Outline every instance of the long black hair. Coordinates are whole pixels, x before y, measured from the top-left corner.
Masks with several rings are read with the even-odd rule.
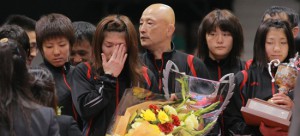
[[[25,51],[27,56],[31,55],[30,54],[30,45],[29,38],[25,30],[19,26],[15,25],[4,25],[0,27],[0,39],[4,38],[8,38],[16,40],[20,44],[22,48],[19,48],[21,49],[23,48]]]
[[[29,69],[29,72],[33,78],[32,83],[31,91],[32,91],[34,99],[38,102],[37,103],[42,105],[45,106],[53,108],[57,115],[57,106],[58,100],[55,88],[55,83],[54,78],[50,71],[48,69],[38,66],[37,66]]]
[[[262,68],[266,67],[269,61],[267,57],[266,51],[265,48],[266,39],[267,35],[271,28],[282,29],[283,29],[284,32],[287,38],[288,44],[288,54],[284,61],[282,62],[288,62],[289,58],[290,58],[294,57],[295,53],[295,49],[294,40],[291,28],[289,23],[286,21],[274,19],[269,19],[261,23],[257,30],[255,37],[253,49],[254,50],[253,55],[253,65]]]
[[[237,64],[237,59],[241,59],[240,58],[244,49],[244,39],[242,27],[238,19],[233,13],[228,10],[224,9],[223,10],[217,9],[215,9],[205,16],[200,25],[199,24],[198,35],[198,42],[196,51],[195,55],[200,58],[204,60],[209,57],[209,50],[208,45],[206,39],[206,34],[216,30],[217,26],[218,27],[223,31],[228,31],[231,35],[233,40],[232,47],[232,48],[227,57],[230,59],[230,64],[233,65]]]
[[[26,124],[30,124],[29,116],[31,111],[26,109],[33,109],[33,106],[29,103],[33,101],[30,89],[30,76],[27,70],[26,63],[26,55],[25,51],[21,49],[22,47],[18,42],[12,39],[2,38],[0,41],[0,65],[1,63],[0,72],[0,127],[4,128],[10,132],[10,135],[14,135],[14,127],[13,118],[14,120],[13,114],[20,111],[23,118],[27,121]]]

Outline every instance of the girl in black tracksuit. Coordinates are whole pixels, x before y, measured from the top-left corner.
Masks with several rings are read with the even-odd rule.
[[[198,46],[196,51],[196,55],[203,60],[208,70],[212,80],[218,81],[225,75],[231,73],[236,73],[244,69],[245,69],[245,62],[240,59],[243,49],[244,45],[243,40],[244,42],[242,27],[237,18],[230,11],[226,10],[222,10],[216,9],[211,12],[205,16],[201,23],[199,27],[198,36]],[[217,135],[221,134],[224,135],[225,133],[223,122],[222,115],[220,115],[218,124],[216,124],[214,128],[209,135]]]
[[[242,106],[246,104],[248,99],[253,98],[258,98],[264,100],[273,99],[275,104],[278,104],[288,108],[291,108],[293,102],[287,95],[283,94],[278,94],[278,86],[274,83],[271,82],[271,77],[268,72],[268,63],[274,59],[278,59],[282,62],[288,62],[289,58],[293,57],[294,53],[294,45],[292,33],[288,23],[283,21],[275,20],[267,20],[260,25],[256,33],[254,45],[254,58],[249,70],[240,72],[236,74],[235,79],[235,84],[236,84],[233,96],[224,112],[224,119],[225,125],[230,133],[227,135],[261,135],[267,133],[264,131],[260,131],[258,126],[248,126],[245,122],[240,110]],[[280,98],[285,102],[280,102],[274,99],[275,98]],[[272,68],[272,73],[275,74],[277,68]],[[282,36],[281,39],[276,37]],[[264,125],[259,126],[264,128]]]
[[[138,59],[138,41],[136,32],[134,27],[130,20],[126,16],[120,15],[109,15],[100,21],[98,25],[94,36],[93,47],[95,59],[93,63],[81,63],[77,65],[73,73],[72,88],[73,89],[72,94],[73,102],[77,110],[83,119],[84,121],[84,125],[83,134],[86,136],[105,136],[108,126],[117,107],[121,99],[126,88],[129,88],[137,86],[153,91],[153,92],[157,90],[157,82],[152,72],[148,68],[144,67]]]
[[[40,66],[48,69],[52,74],[54,78],[58,99],[58,105],[62,111],[61,115],[68,115],[72,116],[77,121],[81,129],[82,126],[80,116],[79,118],[73,103],[71,94],[72,90],[69,84],[71,78],[71,75],[73,68],[68,61],[70,50],[71,52],[71,47],[74,42],[74,32],[71,20],[67,17],[61,14],[52,13],[47,15],[42,16],[36,23],[37,46],[42,55],[44,62]]]

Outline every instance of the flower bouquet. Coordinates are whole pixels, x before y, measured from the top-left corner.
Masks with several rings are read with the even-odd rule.
[[[177,71],[175,65],[175,71],[173,68],[164,71],[164,75],[167,71],[168,73],[167,77],[172,76],[176,82],[172,82],[174,91],[178,99],[174,101],[169,100],[169,94],[168,89],[164,88],[165,94],[156,94],[142,88],[134,87],[126,90],[122,98],[117,110],[107,131],[107,135],[120,136],[178,136],[186,136],[205,135],[210,132],[217,120],[219,115],[228,103],[229,99],[232,95],[232,91],[234,87],[233,80],[233,74],[228,75],[219,81],[213,81],[205,79],[189,76]],[[169,78],[165,78],[164,79],[164,86],[170,86],[167,85]]]

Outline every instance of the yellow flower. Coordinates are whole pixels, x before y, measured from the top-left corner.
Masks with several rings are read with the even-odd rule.
[[[168,116],[165,112],[160,110],[158,114],[158,118],[161,123],[163,124],[169,121],[169,117]]]
[[[142,110],[141,118],[142,116],[143,118],[144,119],[147,121],[156,121],[156,117],[154,113],[149,109],[145,110],[147,111]]]

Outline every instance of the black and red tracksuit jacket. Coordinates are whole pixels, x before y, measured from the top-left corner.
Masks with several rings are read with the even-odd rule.
[[[40,66],[48,69],[52,74],[54,78],[55,84],[56,89],[58,98],[58,106],[61,107],[62,115],[68,115],[73,116],[73,117],[76,121],[80,122],[80,118],[79,118],[75,109],[72,105],[72,98],[71,94],[72,90],[70,87],[70,80],[72,79],[71,75],[72,71],[74,68],[75,67],[71,66],[69,62],[65,63],[65,65],[61,67],[56,67],[52,65],[46,60],[44,60],[44,63],[40,64]],[[80,124],[79,125],[81,128]]]
[[[259,68],[255,65],[252,64],[249,70],[243,72],[247,73],[240,72],[235,75],[235,86],[234,93],[227,107],[224,111],[224,119],[225,125],[229,131],[230,134],[226,135],[251,135],[258,136],[262,135],[259,130],[259,127],[249,126],[246,124],[241,113],[241,107],[246,105],[248,99],[254,98],[258,98],[263,100],[267,100],[271,98],[273,94],[278,93],[278,87],[275,83],[271,82],[271,77],[269,74],[267,67],[263,68]],[[293,97],[293,91],[287,95],[292,99]],[[277,69],[273,69],[272,72],[275,73]]]
[[[237,59],[235,63],[231,62],[231,60],[230,58],[226,58],[222,60],[219,61],[213,60],[209,57],[208,57],[204,59],[204,62],[208,70],[212,80],[218,81],[225,75],[230,73],[234,73],[235,74],[245,69],[245,65],[246,65],[245,61],[243,61],[239,59]],[[216,136],[220,134],[223,136],[226,134],[224,133],[229,133],[225,130],[224,121],[222,115],[223,114],[221,114],[218,119],[218,122],[211,131],[208,135],[211,136]]]
[[[87,63],[81,63],[76,66],[73,72],[72,76],[73,76],[71,83],[73,90],[72,94],[73,102],[79,114],[82,118],[84,122],[83,135],[86,136],[104,136],[113,115],[120,100],[121,99],[126,88],[132,87],[130,77],[127,70],[125,66],[119,77],[116,78],[106,74],[100,74],[100,76],[97,76],[94,69]],[[150,87],[146,80],[142,83],[146,89],[151,90],[157,90],[157,82],[154,77],[152,72],[148,68],[147,73],[151,82]]]
[[[164,52],[162,55],[162,59],[160,60],[155,60],[154,56],[151,52],[147,50],[141,55],[141,59],[144,64],[153,72],[158,83],[158,88],[160,89],[154,93],[159,93],[164,94],[162,81],[163,75],[163,69],[165,69],[166,63],[170,60],[174,62],[177,66],[179,70],[179,72],[185,72],[185,74],[194,76],[207,79],[210,79],[210,76],[206,66],[205,65],[199,58],[195,57],[194,56],[191,60],[191,65],[193,66],[190,66],[188,62],[188,56],[190,55],[174,49],[176,48],[175,47],[172,42],[171,46],[172,50],[169,52]],[[193,74],[193,71],[195,71],[196,75]],[[173,91],[170,89],[171,87],[169,86],[169,90]]]
[[[230,73],[234,73],[235,74],[245,69],[245,61],[243,61],[239,59],[236,60],[236,63],[231,63],[229,58],[224,59],[219,61],[213,60],[209,57],[208,56],[205,60],[204,58],[204,62],[209,72],[210,76],[212,80],[218,81],[225,75]]]

